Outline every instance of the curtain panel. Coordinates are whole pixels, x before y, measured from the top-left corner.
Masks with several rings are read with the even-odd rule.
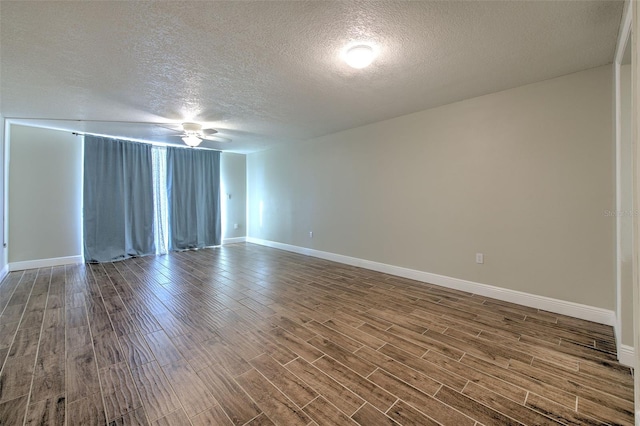
[[[152,149],[151,145],[89,135],[84,136],[84,171],[83,208],[84,252],[85,260],[89,262],[106,262],[155,253],[154,234],[154,200],[152,170]]]
[[[167,147],[167,194],[168,202],[169,250],[181,250],[220,245],[221,241],[220,179],[220,151],[179,148]]]

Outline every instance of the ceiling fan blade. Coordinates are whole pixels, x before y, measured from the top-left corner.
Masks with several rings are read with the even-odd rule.
[[[219,132],[215,129],[211,128],[205,128],[207,129],[202,129],[202,134],[205,136],[210,136],[215,134]]]
[[[202,137],[201,135],[201,139],[209,141],[227,143],[232,141],[232,139],[216,135],[212,135],[208,136],[207,135],[203,135]]]
[[[170,123],[164,124],[156,124],[158,123],[154,124],[159,127],[164,128],[170,130],[179,132],[183,130],[181,124],[168,124]]]

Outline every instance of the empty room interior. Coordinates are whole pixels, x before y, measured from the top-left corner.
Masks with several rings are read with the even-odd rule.
[[[638,1],[185,1],[0,1],[0,158],[2,216],[0,258],[0,425],[469,425],[640,425],[640,381],[633,371],[640,358],[639,168],[638,135],[640,14]]]

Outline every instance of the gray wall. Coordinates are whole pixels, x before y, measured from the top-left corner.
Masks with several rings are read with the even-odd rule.
[[[223,152],[221,156],[221,179],[222,187],[221,196],[222,206],[226,213],[223,222],[223,237],[226,238],[246,237],[246,156],[242,154],[227,153]],[[234,224],[238,224],[238,229],[234,229]],[[230,193],[231,198],[227,197]]]
[[[82,255],[81,226],[82,138],[66,132],[15,125],[10,126],[9,200],[9,262],[14,262]]]
[[[390,264],[608,309],[615,309],[615,218],[606,216],[603,211],[615,209],[614,148],[612,137],[612,68],[605,66],[325,136],[297,145],[287,145],[247,156],[249,236]],[[475,252],[485,253],[485,264],[475,264]]]
[[[633,202],[633,153],[631,111],[631,64],[620,66],[620,88],[621,92],[620,105],[621,130],[620,193],[621,197],[620,214],[620,227],[621,295],[621,343],[632,347],[634,343],[633,326]]]

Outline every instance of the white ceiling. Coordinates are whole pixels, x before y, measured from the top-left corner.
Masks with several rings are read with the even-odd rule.
[[[20,122],[134,138],[169,141],[169,130],[147,124],[120,124],[111,122],[175,123],[190,119],[210,124],[234,141],[226,145],[210,143],[210,147],[245,153],[263,149],[274,144],[295,142],[460,100],[606,64],[612,62],[623,4],[619,1],[405,2],[268,2],[154,2],[0,1],[0,112],[7,118],[30,119]],[[375,42],[381,51],[372,67],[354,71],[339,59],[342,47],[353,41]]]

